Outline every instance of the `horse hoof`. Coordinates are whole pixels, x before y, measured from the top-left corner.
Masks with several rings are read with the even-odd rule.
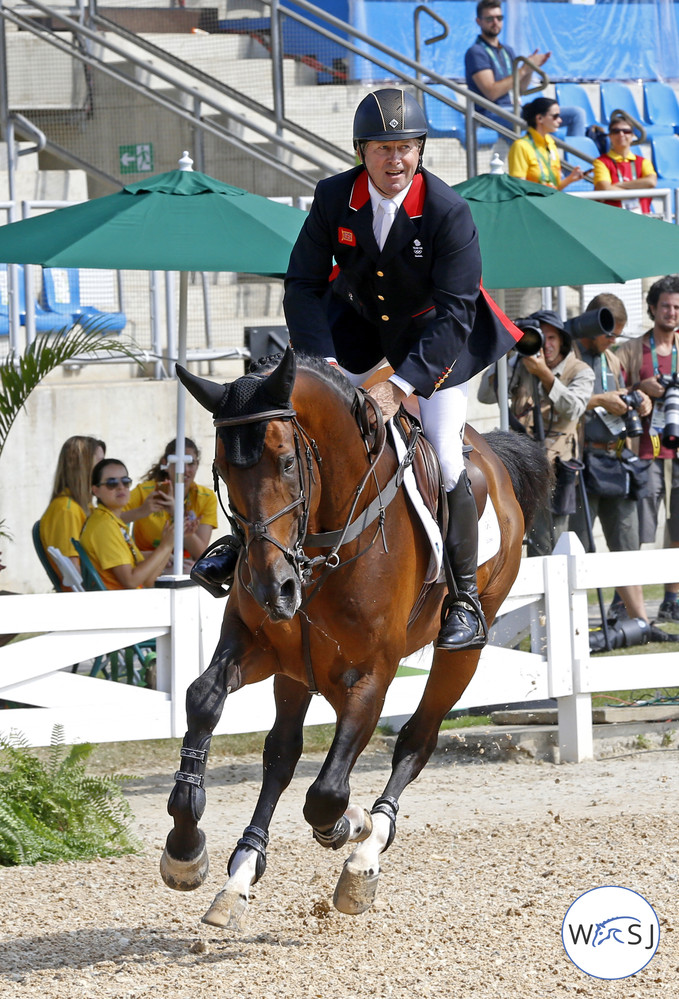
[[[379,871],[367,870],[350,866],[350,861],[346,861],[337,883],[333,897],[333,904],[338,911],[351,915],[356,915],[365,912],[373,903],[376,896],[379,878]]]
[[[216,927],[240,930],[248,907],[248,898],[240,892],[225,888],[217,894],[211,906],[202,918],[202,922]]]
[[[160,866],[161,877],[166,885],[173,890],[182,891],[193,891],[202,885],[207,876],[209,868],[209,859],[206,847],[204,843],[202,850],[195,859],[188,861],[180,861],[173,858],[168,852],[166,846],[161,857]]]

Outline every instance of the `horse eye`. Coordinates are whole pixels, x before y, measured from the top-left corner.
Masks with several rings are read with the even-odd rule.
[[[283,471],[287,473],[292,471],[294,469],[296,462],[295,455],[289,455],[283,458],[282,465]]]

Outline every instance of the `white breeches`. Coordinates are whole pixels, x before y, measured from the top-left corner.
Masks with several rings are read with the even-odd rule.
[[[415,400],[419,403],[420,417],[424,434],[436,450],[441,466],[446,491],[451,491],[457,483],[464,468],[462,441],[466,419],[467,403],[467,383],[436,391],[429,399],[412,396],[406,401],[406,408],[411,409],[410,403]],[[340,368],[352,384],[358,387],[369,377],[382,366],[382,362],[368,371],[356,374]]]

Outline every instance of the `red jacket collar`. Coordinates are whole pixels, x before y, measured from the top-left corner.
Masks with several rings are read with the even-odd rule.
[[[414,177],[407,195],[403,203],[406,214],[411,218],[421,217],[423,212],[424,200],[426,192],[426,184],[422,174],[418,173]],[[363,207],[369,199],[368,180],[368,172],[364,169],[355,180],[350,197],[350,208],[356,211]]]

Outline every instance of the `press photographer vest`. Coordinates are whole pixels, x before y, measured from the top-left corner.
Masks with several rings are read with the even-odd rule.
[[[578,456],[577,428],[578,420],[567,419],[558,415],[550,398],[540,392],[540,407],[545,433],[545,449],[552,463],[558,455],[564,461]],[[512,412],[531,435],[534,435],[533,418],[533,376],[520,364],[520,370],[516,375],[516,390],[512,389]],[[578,372],[587,366],[584,362],[576,357],[571,350],[564,360],[559,380],[565,385],[569,385]]]

